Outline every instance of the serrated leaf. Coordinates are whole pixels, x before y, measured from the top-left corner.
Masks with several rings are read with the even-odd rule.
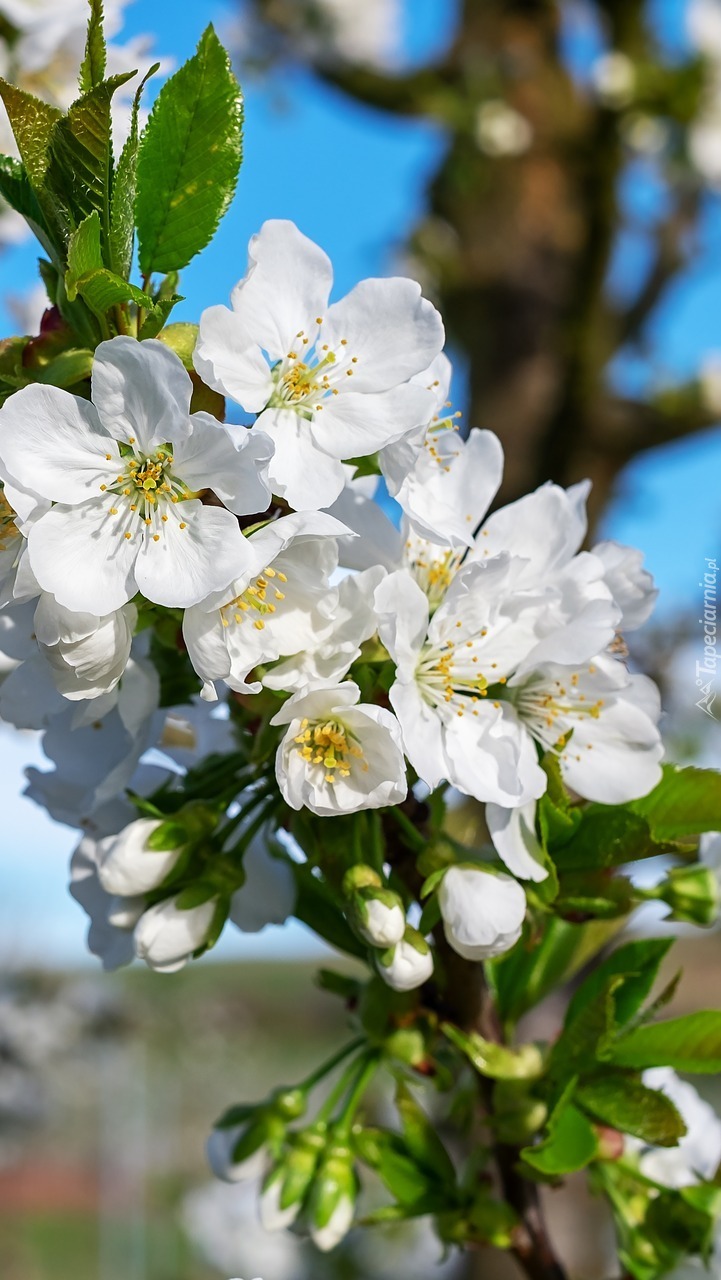
[[[549,1123],[549,1134],[539,1145],[522,1148],[521,1157],[526,1163],[543,1175],[553,1178],[565,1175],[584,1168],[595,1157],[598,1147],[597,1137],[590,1122],[572,1103],[564,1102]]]
[[[573,1019],[565,1027],[553,1048],[551,1059],[551,1070],[554,1075],[588,1074],[593,1069],[595,1059],[606,1055],[616,1027],[615,993],[623,983],[623,977],[618,974],[607,977],[595,997],[584,1004]]]
[[[83,277],[95,271],[104,269],[101,248],[101,230],[99,213],[94,210],[69,237],[67,257],[68,265],[65,277],[65,286],[68,299],[74,302],[78,292],[78,281]]]
[[[663,1146],[675,1146],[688,1130],[675,1105],[664,1093],[648,1088],[640,1082],[618,1073],[578,1084],[574,1097],[597,1121],[654,1145]]]
[[[452,1161],[444,1145],[428,1117],[404,1083],[398,1082],[395,1100],[407,1149],[421,1167],[431,1175],[434,1181],[450,1185],[456,1181],[456,1172]]]
[[[713,1073],[721,1071],[721,1010],[699,1012],[639,1027],[619,1039],[605,1055],[607,1061],[615,1065],[641,1070],[655,1066],[669,1066],[678,1071],[690,1073]]]
[[[185,298],[181,295],[175,294],[169,298],[164,298],[154,303],[146,310],[144,319],[138,336],[140,340],[144,340],[160,336],[166,322],[175,306]]]
[[[55,201],[64,211],[67,235],[95,210],[99,213],[104,241],[108,226],[112,172],[112,128],[111,105],[114,92],[137,73],[129,72],[111,77],[72,104],[67,115],[56,122],[51,135],[47,168],[39,197],[45,209],[47,201]]]
[[[138,159],[138,194],[136,204],[136,223],[140,245],[140,266],[145,275],[182,269],[209,242],[234,193],[242,152],[242,96],[227,55],[210,25],[201,38],[196,54],[168,80],[160,91],[141,141]]]
[[[130,129],[115,170],[111,197],[108,259],[111,269],[126,280],[131,272],[134,242],[135,205],[137,190],[137,160],[139,148],[138,114],[142,92],[149,78],[158,71],[160,64],[155,62],[144,77],[135,94],[131,110]]]
[[[47,253],[53,258],[57,258],[57,250],[29,178],[26,168],[20,161],[8,156],[0,156],[0,194],[10,207],[22,216]]]
[[[132,302],[141,307],[152,307],[152,300],[139,289],[105,268],[101,268],[81,277],[76,283],[76,290],[96,315],[104,316],[111,307],[126,302]]]
[[[5,105],[21,158],[33,187],[37,191],[42,185],[48,165],[50,136],[55,124],[63,118],[63,113],[58,109],[0,78],[0,96]]]
[[[721,772],[709,769],[685,768],[671,765],[665,767],[662,780],[655,789],[646,796],[629,804],[629,809],[646,820],[654,837],[660,840],[675,840],[683,837],[721,829]]]
[[[574,975],[605,946],[618,930],[618,922],[594,921],[583,924],[572,924],[555,917],[548,917],[544,923],[544,932],[535,945],[527,926],[524,930],[523,940],[510,952],[485,967],[494,989],[502,1021],[514,1021],[537,1004],[554,988]]]
[[[90,9],[84,58],[80,68],[79,79],[79,85],[81,93],[86,93],[90,91],[102,82],[105,73],[106,61],[106,46],[103,29],[103,5],[102,0],[89,0]]]
[[[582,820],[570,840],[554,852],[554,860],[559,871],[568,871],[610,868],[677,850],[677,845],[653,837],[647,819],[625,807],[614,807],[594,804],[583,810]]]
[[[569,1004],[564,1024],[569,1025],[589,1003],[595,999],[611,976],[620,975],[624,980],[614,994],[616,1019],[619,1025],[623,1026],[633,1018],[651,991],[661,963],[673,943],[674,939],[643,939],[625,944],[614,951],[588,976],[575,993]]]

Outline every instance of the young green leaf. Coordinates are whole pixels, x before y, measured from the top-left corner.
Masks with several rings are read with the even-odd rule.
[[[628,807],[646,820],[654,838],[658,840],[673,840],[707,831],[721,829],[721,773],[713,769],[682,768],[669,764],[664,769],[663,779],[654,790],[644,797],[631,803]]]
[[[606,945],[619,929],[617,921],[592,921],[581,925],[568,923],[556,917],[549,917],[544,923],[543,936],[534,944],[526,933],[522,942],[506,955],[486,966],[488,976],[494,987],[501,1017],[504,1022],[517,1020],[523,1013],[537,1004],[556,986],[569,979]]]
[[[564,1101],[556,1111],[549,1124],[548,1136],[538,1145],[522,1148],[521,1158],[536,1171],[550,1178],[556,1178],[584,1168],[596,1155],[598,1145],[596,1135],[590,1122],[574,1105]]]
[[[134,240],[134,215],[137,187],[137,163],[139,144],[138,114],[142,92],[149,78],[158,71],[160,64],[155,62],[144,77],[135,95],[131,111],[130,129],[115,170],[111,199],[108,259],[111,269],[126,280],[129,276],[132,263]]]
[[[674,939],[654,939],[650,938],[631,942],[619,947],[591,972],[575,993],[568,1006],[564,1025],[569,1026],[587,1005],[595,999],[610,977],[620,974],[623,978],[623,983],[616,991],[614,996],[617,1022],[622,1027],[633,1018],[651,991],[661,963],[671,946]]]
[[[90,273],[103,268],[100,219],[98,212],[94,210],[69,237],[67,257],[68,267],[65,276],[65,286],[68,299],[74,302],[78,292],[78,281]]]
[[[640,1071],[653,1066],[669,1066],[680,1072],[712,1074],[721,1071],[721,1011],[703,1011],[639,1027],[617,1041],[605,1056],[607,1062]]]
[[[0,78],[0,96],[5,106],[20,154],[30,181],[36,192],[42,185],[47,168],[51,133],[55,124],[63,118],[63,113],[58,109]]]
[[[476,1033],[466,1033],[449,1023],[444,1023],[441,1028],[446,1037],[466,1056],[478,1072],[487,1077],[500,1080],[535,1080],[543,1074],[543,1056],[535,1044],[525,1044],[514,1048],[488,1041]]]
[[[136,222],[140,244],[140,267],[145,275],[182,269],[210,241],[234,193],[242,152],[242,96],[227,55],[210,25],[201,38],[196,54],[167,81],[158,96],[142,138],[138,158],[138,190],[136,202]]]
[[[576,1087],[575,1100],[598,1121],[649,1143],[660,1146],[675,1146],[686,1131],[686,1126],[676,1107],[664,1093],[650,1089],[637,1080],[630,1079],[619,1072],[581,1083]]]
[[[49,256],[57,261],[57,248],[28,176],[25,166],[13,157],[0,156],[0,194],[10,207],[22,216]]]
[[[558,871],[564,871],[609,868],[676,850],[676,845],[655,839],[645,818],[621,806],[616,807],[594,804],[587,807],[583,812],[581,821],[570,840],[553,852]]]
[[[615,994],[624,981],[622,975],[611,975],[606,978],[594,998],[583,1004],[574,1018],[566,1024],[562,1033],[554,1045],[551,1057],[551,1069],[554,1076],[568,1077],[573,1074],[588,1074],[593,1071],[595,1059],[606,1057],[616,1026]]]
[[[67,115],[58,121],[52,131],[49,150],[49,157],[40,195],[41,203],[57,201],[66,209],[67,235],[85,218],[95,210],[100,214],[103,242],[106,250],[109,225],[112,172],[112,129],[111,106],[114,92],[136,73],[128,72],[108,79],[73,103]]]
[[[77,292],[97,316],[102,317],[114,306],[126,302],[132,302],[143,308],[152,306],[152,300],[139,289],[105,268],[89,272],[76,281]]]
[[[397,1088],[395,1103],[400,1117],[403,1134],[408,1150],[424,1171],[431,1174],[434,1180],[442,1184],[453,1185],[457,1180],[454,1165],[444,1145],[431,1122],[406,1085],[399,1081]]]
[[[80,92],[85,93],[89,92],[101,83],[105,74],[106,60],[106,46],[103,28],[104,17],[102,0],[89,0],[90,9],[84,58],[80,68],[79,81]]]

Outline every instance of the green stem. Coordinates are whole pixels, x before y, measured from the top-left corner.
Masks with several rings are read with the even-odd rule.
[[[337,1105],[348,1089],[358,1069],[358,1061],[356,1060],[347,1067],[331,1090],[318,1111],[316,1118],[317,1122],[326,1123],[330,1120]],[[345,1107],[343,1114],[345,1116]]]
[[[363,1037],[357,1037],[341,1049],[302,1081],[297,1087],[305,1091],[310,1091],[325,1077],[329,1074],[343,1061],[354,1052],[362,1047],[366,1041]]]
[[[375,1051],[365,1058],[357,1079],[338,1119],[336,1131],[339,1139],[343,1140],[349,1136],[356,1112],[367,1090],[369,1084],[379,1067],[379,1056]]]
[[[410,847],[419,851],[423,851],[426,847],[427,841],[414,825],[400,809],[396,808],[389,808],[384,811],[385,815],[396,823],[402,831],[406,841]]]

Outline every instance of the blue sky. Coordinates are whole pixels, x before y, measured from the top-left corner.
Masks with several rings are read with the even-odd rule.
[[[415,122],[397,122],[354,105],[298,72],[284,78],[282,89],[247,82],[245,158],[236,199],[211,247],[184,273],[181,289],[187,299],[177,311],[178,319],[196,320],[203,307],[224,301],[245,269],[247,240],[267,217],[289,217],[329,252],[335,264],[338,295],[364,276],[392,271],[395,253],[422,207],[424,189],[443,149],[440,132]],[[603,532],[642,548],[662,590],[662,608],[667,614],[695,607],[701,563],[721,548],[721,428],[637,460],[625,475]],[[25,959],[49,954],[72,963],[82,960],[83,922],[78,908],[66,898],[66,855],[74,843],[73,834],[54,825],[28,801],[19,798],[22,765],[37,760],[37,743],[27,735],[18,738],[3,732],[0,736],[0,795],[8,837],[0,854],[0,934],[10,955],[16,946]],[[700,353],[721,346],[721,217],[715,201],[704,220],[699,254],[693,268],[674,289],[659,312],[655,328],[661,366],[668,375],[686,375],[696,366]],[[221,30],[231,8],[208,2],[191,5],[173,0],[137,0],[126,13],[126,35],[153,32],[158,52],[180,63],[192,53],[203,25],[212,18]],[[414,19],[407,33],[407,48],[418,59],[448,36],[455,6],[446,0],[406,0]],[[2,259],[0,293],[23,291],[33,279],[35,252],[30,244]],[[656,6],[659,29],[674,44],[680,39],[681,0],[665,0]],[[614,274],[619,281],[638,266],[638,247],[630,240],[621,249]],[[630,199],[654,199],[641,174],[628,192]],[[0,307],[0,332],[12,332],[12,324]],[[258,943],[246,939],[234,948],[255,953]]]

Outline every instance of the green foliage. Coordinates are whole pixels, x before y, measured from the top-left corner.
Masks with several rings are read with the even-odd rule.
[[[453,1163],[445,1147],[428,1117],[405,1084],[399,1081],[396,1091],[395,1104],[400,1118],[403,1135],[408,1150],[422,1169],[430,1174],[437,1180],[449,1185],[454,1184],[456,1175]]]
[[[23,217],[46,252],[52,255],[54,251],[51,234],[24,165],[20,161],[8,156],[0,156],[0,196],[18,213]]]
[[[685,1073],[715,1073],[721,1071],[721,1011],[704,1011],[635,1028],[617,1040],[606,1056],[608,1061],[620,1066],[640,1070],[659,1065],[668,1066]]]
[[[157,62],[151,67],[141,83],[133,100],[129,133],[120,155],[114,174],[110,206],[110,222],[108,240],[108,264],[115,273],[125,279],[129,277],[132,264],[134,241],[135,209],[137,190],[137,165],[139,146],[138,114],[142,92],[148,80],[160,68]]]
[[[103,29],[103,5],[102,0],[89,0],[90,10],[84,59],[81,65],[79,76],[79,86],[82,93],[88,93],[102,82],[105,74],[106,64],[106,47]]]
[[[53,128],[63,117],[63,113],[58,109],[0,78],[0,96],[5,106],[22,161],[30,182],[37,193],[43,186],[49,161],[49,148]]]
[[[616,1072],[578,1084],[574,1095],[577,1102],[597,1120],[611,1127],[632,1135],[650,1144],[661,1146],[675,1146],[686,1131],[686,1127],[677,1109],[667,1096],[661,1092],[648,1088],[639,1081]]]
[[[209,242],[234,193],[242,152],[242,98],[227,55],[210,25],[201,39],[196,54],[167,81],[155,104],[139,150],[136,219],[140,245],[140,266],[145,275],[182,269]]]
[[[655,840],[676,840],[683,837],[721,829],[721,773],[715,770],[667,765],[664,770],[662,781],[646,796],[631,803],[627,808],[645,819]]]
[[[567,1027],[599,996],[608,980],[615,976],[622,976],[622,981],[614,991],[615,1019],[621,1027],[633,1018],[650,993],[661,963],[672,945],[673,939],[643,939],[625,944],[615,950],[596,968],[588,976],[574,994],[567,1009],[565,1023]]]
[[[485,1039],[477,1033],[466,1034],[451,1024],[446,1023],[441,1026],[445,1035],[469,1060],[473,1066],[480,1074],[493,1079],[504,1080],[532,1080],[538,1078],[543,1070],[543,1055],[535,1044],[528,1044],[512,1048]]]
[[[538,1173],[552,1180],[586,1167],[597,1155],[598,1142],[592,1123],[571,1103],[569,1090],[560,1100],[549,1120],[547,1135],[540,1144],[523,1148],[521,1154],[523,1161]]]
[[[514,1022],[537,1004],[557,986],[568,980],[600,951],[618,929],[616,922],[592,921],[581,925],[571,924],[556,917],[546,917],[539,934],[526,925],[521,942],[510,952],[485,967],[494,991],[502,1022]]]

